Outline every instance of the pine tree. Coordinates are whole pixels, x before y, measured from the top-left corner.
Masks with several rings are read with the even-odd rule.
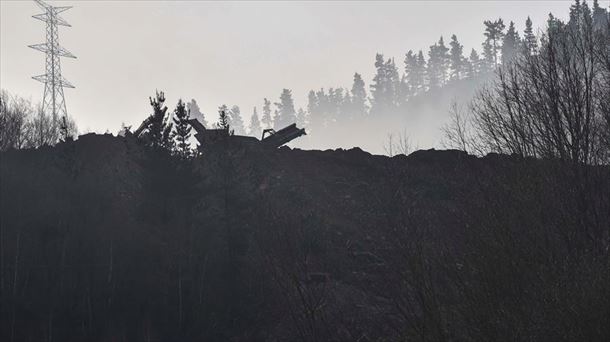
[[[552,13],[549,13],[547,21],[547,30],[546,35],[553,35],[557,33],[563,24],[560,20],[556,19]]]
[[[593,15],[591,9],[586,1],[583,1],[582,5],[581,26],[587,27],[585,28],[587,29],[591,29],[593,24],[592,19],[593,21]]]
[[[411,49],[405,54],[404,65],[404,74],[406,78],[406,82],[408,89],[408,95],[410,96],[414,95],[418,86],[417,81],[414,76],[415,76],[415,72],[417,68],[417,57]]]
[[[425,86],[426,64],[424,56],[421,50],[416,54],[410,50],[405,57],[405,74],[406,82],[408,89],[408,96],[415,96],[425,91]]]
[[[418,89],[418,93],[422,93],[426,91],[426,72],[427,64],[422,50],[419,50],[417,58],[417,69],[416,76],[417,74],[418,84],[419,82],[420,86]]]
[[[368,108],[366,101],[367,96],[364,82],[360,74],[356,73],[354,75],[352,88],[351,91],[351,106],[352,116],[358,119],[364,118],[367,114]]]
[[[514,22],[510,21],[508,29],[504,37],[502,47],[501,49],[502,53],[502,64],[505,65],[511,62],[515,58],[519,51],[518,48],[521,43],[519,35],[515,28]]]
[[[343,122],[354,119],[354,114],[352,110],[352,97],[348,89],[343,89],[342,87],[343,98],[342,105],[341,103],[340,110],[340,115],[339,120],[343,121]],[[298,117],[298,113],[297,111],[297,115]]]
[[[276,106],[276,107],[274,111],[273,118],[274,127],[273,128],[277,130],[279,128],[280,122],[280,117],[279,119],[280,113],[278,109],[278,104],[277,102],[273,104]]]
[[[533,25],[531,20],[529,16],[528,17],[525,24],[524,36],[522,44],[524,51],[526,55],[532,55],[537,53],[538,44],[537,43],[537,38],[533,31]]]
[[[398,101],[397,106],[398,108],[402,108],[405,106],[412,96],[411,90],[407,82],[407,79],[405,74],[403,74],[400,78],[399,84],[398,87]]]
[[[371,113],[378,114],[386,111],[387,103],[389,102],[388,97],[388,78],[386,64],[383,55],[378,53],[376,56],[375,63],[376,73],[373,79],[373,83],[370,85],[371,91]]]
[[[449,49],[445,47],[444,42],[442,36],[438,42],[431,46],[430,46],[428,63],[427,68],[427,73],[429,85],[430,89],[439,88],[443,86],[445,82],[447,73],[448,59],[448,51]]]
[[[230,127],[230,118],[228,114],[228,108],[227,106],[223,104],[224,105],[220,106],[218,111],[219,113],[219,119],[216,125],[218,127],[217,128],[221,129],[226,130],[229,135],[232,135],[233,132]]]
[[[244,135],[246,134],[245,130],[245,126],[241,114],[239,106],[235,105],[234,105],[228,113],[231,126],[232,126],[235,134],[240,135]]]
[[[280,96],[280,101],[275,104],[277,108],[276,116],[274,119],[274,128],[277,130],[289,125],[295,122],[296,116],[292,94],[289,89],[283,89],[283,90]]]
[[[579,29],[583,14],[583,7],[580,2],[580,0],[575,0],[573,5],[571,5],[570,9],[568,25],[572,30],[578,30],[578,27]]]
[[[318,124],[320,128],[326,128],[329,124],[331,115],[328,113],[332,112],[332,105],[330,99],[330,97],[323,88],[315,93],[316,98],[316,102],[318,114]],[[332,89],[328,92],[332,92]]]
[[[327,125],[336,123],[339,119],[341,115],[341,109],[343,108],[344,98],[343,93],[343,89],[339,88],[335,89],[336,88],[330,88],[328,92],[328,110],[326,114]]]
[[[491,45],[490,41],[486,40],[483,44],[483,57],[480,62],[480,73],[485,75],[490,73],[494,71],[494,56],[492,44]]]
[[[297,112],[296,118],[296,122],[298,127],[303,127],[306,125],[307,119],[307,115],[305,111],[301,108],[299,108]]]
[[[593,11],[592,15],[593,19],[593,27],[597,30],[602,32],[606,32],[606,34],[609,34],[610,29],[608,28],[610,19],[609,15],[608,10],[600,6],[598,0],[594,0],[593,5]]]
[[[400,103],[400,76],[396,67],[394,60],[390,58],[386,62],[382,54],[377,54],[376,59],[375,66],[377,70],[372,83],[370,86],[371,90],[371,113],[378,115],[386,115],[394,112]]]
[[[146,129],[148,133],[148,142],[152,147],[159,148],[164,148],[170,150],[173,148],[172,134],[172,125],[169,118],[165,116],[168,108],[164,105],[165,99],[164,92],[157,91],[154,99],[151,97],[149,98],[151,106],[153,107],[153,112],[148,119]]]
[[[443,37],[441,36],[438,43],[438,51],[439,57],[441,61],[440,67],[440,73],[443,86],[447,81],[449,72],[448,71],[450,64],[449,54],[449,50],[450,49],[445,46]]]
[[[208,124],[203,113],[201,111],[199,106],[195,99],[192,99],[187,105],[187,109],[189,112],[191,118],[194,119],[198,120],[205,128]]]
[[[467,66],[466,73],[467,78],[472,79],[476,78],[479,75],[481,66],[481,61],[479,56],[476,50],[472,48],[469,58]]]
[[[451,38],[450,47],[451,45],[450,54],[450,68],[451,72],[450,77],[451,80],[458,80],[463,77],[464,69],[464,65],[463,46],[459,43],[457,38],[455,34]]]
[[[256,105],[253,109],[253,113],[250,120],[249,129],[249,135],[252,136],[256,137],[260,137],[262,133],[262,130],[258,115]]]
[[[174,111],[174,115],[173,120],[175,129],[175,133],[174,135],[177,142],[176,147],[176,153],[182,158],[186,158],[191,155],[191,151],[189,139],[191,135],[191,127],[188,121],[190,117],[189,112],[186,107],[185,103],[181,100],[179,100],[176,107]]]
[[[386,61],[381,53],[375,56],[375,67],[377,71],[371,85],[371,113],[378,115],[385,115],[394,112],[401,102],[401,85],[400,87],[401,79],[394,61],[391,57]]]
[[[271,110],[271,102],[266,98],[264,98],[263,113],[263,115],[261,121],[263,125],[263,128],[267,129],[272,128],[273,120],[272,121]]]
[[[307,110],[309,115],[310,125],[313,130],[317,130],[323,127],[322,121],[323,122],[321,114],[319,110],[319,104],[316,92],[312,90],[308,93],[308,97]]]
[[[500,43],[503,39],[505,26],[501,18],[495,21],[484,21],[485,28],[485,32],[484,34],[486,38],[484,45],[484,48],[489,49],[486,45],[491,46],[491,51],[493,58],[493,66],[495,70],[498,64],[498,53],[501,47]],[[485,56],[487,60],[489,56]]]
[[[474,67],[470,59],[468,58],[464,58],[463,61],[463,78],[466,79],[472,79],[476,77],[476,73],[474,69]]]
[[[387,76],[388,86],[387,84],[388,94],[388,101],[387,105],[391,113],[403,103],[401,91],[401,79],[393,58],[387,60],[385,65]]]

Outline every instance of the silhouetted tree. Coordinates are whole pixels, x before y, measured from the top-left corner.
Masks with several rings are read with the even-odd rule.
[[[29,101],[16,96],[12,98],[7,91],[3,90],[0,93],[0,151],[4,151],[11,148],[18,149],[25,147],[30,143],[33,143],[31,131],[32,126],[30,122],[34,109]]]
[[[77,134],[77,130],[75,122],[70,118],[64,114],[59,120],[59,133],[60,139],[64,142],[74,140]]]
[[[443,86],[446,80],[447,70],[449,58],[448,57],[448,53],[449,49],[445,46],[444,41],[442,36],[438,42],[431,46],[428,53],[429,57],[427,67],[427,73],[430,90],[431,89],[439,88]]]
[[[186,107],[185,103],[181,100],[179,100],[174,111],[174,115],[173,120],[175,131],[175,138],[177,142],[176,147],[176,154],[182,158],[186,158],[191,155],[191,151],[189,139],[191,135],[191,130],[192,128],[188,122],[190,118],[190,114]]]
[[[417,67],[418,79],[420,76],[421,83],[421,87],[420,85],[419,92],[421,93],[425,92],[427,89],[426,71],[427,65],[424,55],[423,51],[419,50],[417,57]]]
[[[389,58],[386,62],[382,54],[377,54],[376,59],[375,66],[377,70],[371,85],[371,112],[375,115],[386,115],[395,112],[395,109],[400,105],[400,77],[393,59]]]
[[[513,20],[509,24],[508,29],[504,37],[502,46],[501,50],[502,54],[502,64],[505,65],[511,62],[516,56],[520,52],[519,47],[521,44],[521,40],[518,33],[515,28]]]
[[[275,104],[277,108],[276,116],[274,118],[274,129],[280,129],[294,122],[296,118],[296,114],[294,104],[291,91],[288,89],[283,89],[283,90],[280,96],[280,101]]]
[[[253,109],[253,113],[250,120],[249,131],[249,135],[252,136],[257,137],[257,138],[261,137],[262,131],[261,125],[259,119],[257,112],[257,108],[255,106]]]
[[[232,129],[231,131],[230,119],[227,106],[223,104],[223,105],[219,107],[218,114],[219,112],[219,118],[217,124],[217,128],[226,130],[231,136],[233,133]]]
[[[205,118],[205,116],[201,111],[199,106],[195,99],[192,99],[187,105],[187,109],[189,113],[191,119],[197,119],[206,128],[208,124]]]
[[[494,60],[494,56],[492,44],[487,40],[482,44],[483,48],[482,53],[482,58],[480,62],[480,68],[479,70],[481,75],[487,75],[491,73],[495,70]]]
[[[73,138],[77,135],[77,127],[75,122],[70,117],[62,118],[55,116],[42,110],[42,106],[34,107],[30,101],[16,95],[11,95],[3,89],[0,93],[0,152],[9,149],[35,148],[46,145],[52,146],[61,140],[66,141],[68,137]]]
[[[392,111],[399,107],[402,102],[401,85],[400,87],[401,80],[400,75],[397,68],[393,57],[386,62],[386,66],[389,84],[390,92],[389,91],[390,99],[389,106]]]
[[[550,16],[547,31],[542,40],[539,53],[514,62],[501,70],[496,85],[486,89],[476,97],[473,106],[478,129],[483,141],[492,151],[522,155],[559,159],[584,164],[598,163],[609,155],[600,138],[603,134],[604,103],[608,102],[608,86],[602,78],[610,61],[607,50],[608,41],[595,34],[589,13],[578,23],[579,30],[573,30],[576,24],[568,25]],[[582,11],[582,7],[574,5],[573,11]],[[571,20],[577,20],[574,13]]]
[[[359,73],[355,73],[353,79],[353,83],[351,91],[351,106],[352,116],[358,120],[365,117],[368,113],[367,96],[364,81]]]
[[[405,63],[405,71],[406,83],[408,87],[408,97],[417,95],[422,89],[423,85],[425,70],[420,69],[418,61],[418,56],[410,49],[405,56],[404,65]]]
[[[473,79],[479,76],[480,71],[481,67],[481,61],[479,56],[476,50],[472,49],[467,63],[465,73],[466,73],[466,77],[470,79]]]
[[[46,114],[42,107],[43,106],[38,106],[31,122],[31,138],[32,146],[37,147],[55,144],[59,138],[59,119],[51,114]]]
[[[352,97],[349,90],[347,89],[341,88],[343,96],[343,100],[340,106],[338,121],[343,122],[349,121],[354,119],[354,114],[352,110],[351,111],[352,103]],[[298,117],[298,113],[297,111],[297,115]]]
[[[261,119],[262,124],[264,129],[272,128],[273,124],[273,122],[271,114],[271,102],[266,98],[264,98],[263,111],[263,115]]]
[[[568,25],[572,31],[577,31],[579,28],[583,17],[585,6],[587,6],[586,2],[582,4],[581,4],[580,0],[574,0],[574,3],[571,5],[569,15]]]
[[[331,125],[336,123],[341,120],[342,110],[346,101],[344,95],[342,88],[330,88],[328,92],[328,100],[327,104],[328,106],[325,115],[327,121],[327,125]]]
[[[389,90],[387,70],[383,55],[381,54],[376,54],[376,58],[375,63],[376,72],[374,77],[373,82],[370,86],[371,90],[371,113],[377,115],[381,112],[384,112],[388,102],[389,102],[388,94]]]
[[[230,124],[233,129],[235,134],[241,135],[245,135],[245,129],[244,122],[242,118],[239,106],[235,105],[234,105],[228,113],[229,119]]]
[[[150,116],[146,125],[148,144],[153,147],[158,148],[164,148],[170,150],[173,148],[172,132],[172,124],[169,118],[166,114],[168,108],[164,105],[165,99],[164,92],[157,91],[155,98],[149,97],[150,103],[153,109],[153,113]]]
[[[537,38],[533,31],[533,25],[531,20],[529,16],[528,17],[525,24],[524,37],[522,43],[523,49],[526,55],[531,55],[537,53],[538,44],[537,42]]]
[[[592,11],[593,25],[594,29],[607,32],[608,25],[610,25],[610,14],[608,10],[600,6],[598,0],[594,0],[593,5],[593,13]]]
[[[307,115],[305,111],[301,108],[299,108],[296,115],[296,122],[298,127],[303,127],[306,125],[307,119]]]
[[[565,24],[556,18],[555,17],[552,13],[549,13],[547,21],[547,34],[550,33],[558,33],[559,29],[561,29],[561,27],[565,25]]]
[[[324,129],[324,119],[323,114],[321,110],[318,96],[316,91],[312,90],[308,93],[308,98],[307,109],[309,116],[309,120],[310,126],[313,131],[318,131]]]
[[[450,52],[450,71],[451,69],[450,78],[453,80],[458,80],[463,77],[464,69],[464,65],[463,46],[459,43],[456,35],[454,34],[451,38],[450,47],[451,45]]]
[[[489,47],[485,48],[488,49],[491,47],[491,55],[493,58],[493,63],[494,68],[498,66],[498,55],[504,35],[505,25],[500,17],[497,21],[484,21],[485,28],[485,32],[484,34],[486,38],[485,44]],[[486,55],[486,59],[490,58]],[[486,53],[490,53],[487,50]]]

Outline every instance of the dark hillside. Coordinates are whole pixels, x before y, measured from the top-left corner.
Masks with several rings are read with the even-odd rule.
[[[408,156],[387,157],[371,155],[359,149],[311,151],[282,148],[268,152],[242,149],[212,151],[192,161],[183,161],[139,144],[135,139],[87,134],[74,142],[32,150],[11,151],[0,153],[0,277],[0,341],[33,341],[43,340],[234,341],[557,340],[608,340],[610,336],[610,170],[606,167],[571,167],[550,161],[495,155],[478,158],[456,151],[418,151]]]

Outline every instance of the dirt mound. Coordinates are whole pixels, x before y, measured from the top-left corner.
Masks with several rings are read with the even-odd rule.
[[[140,145],[136,139],[92,134],[54,147],[2,153],[0,167],[1,276],[0,335],[1,340],[155,340],[332,341],[355,340],[494,340],[501,339],[602,340],[610,336],[610,267],[608,255],[610,218],[610,174],[607,167],[565,167],[553,161],[527,160],[497,154],[479,158],[457,151],[417,151],[408,156],[387,157],[369,154],[361,149],[313,151],[285,148],[269,151],[240,149],[212,151],[189,162]]]

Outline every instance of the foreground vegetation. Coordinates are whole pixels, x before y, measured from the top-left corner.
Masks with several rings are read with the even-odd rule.
[[[223,340],[356,340],[365,336],[372,340],[496,340],[500,339],[604,340],[610,337],[609,247],[610,207],[610,170],[606,167],[583,167],[578,175],[560,162],[491,155],[480,159],[455,151],[419,151],[408,157],[376,157],[359,150],[318,152],[283,149],[265,153],[237,150],[216,151],[189,161],[141,144],[135,138],[90,135],[51,148],[3,153],[0,169],[1,264],[1,340]],[[579,182],[584,172],[588,182]]]

